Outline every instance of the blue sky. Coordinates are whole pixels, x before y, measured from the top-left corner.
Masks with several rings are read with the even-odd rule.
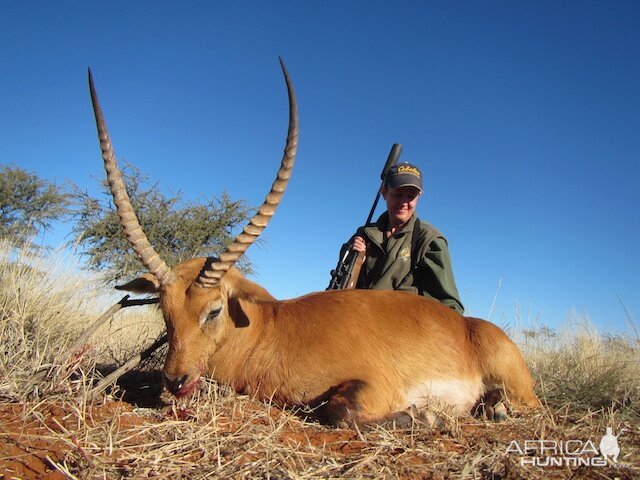
[[[626,308],[637,322],[640,305],[639,215],[640,141],[640,3],[633,1],[438,2],[418,1],[21,2],[0,1],[0,164],[14,164],[55,182],[71,181],[94,192],[103,173],[86,83],[86,68],[92,69],[118,158],[136,165],[166,192],[182,191],[192,201],[226,192],[255,206],[263,201],[281,158],[287,123],[287,101],[277,57],[282,55],[293,78],[300,107],[300,147],[290,186],[274,219],[264,234],[266,245],[249,249],[260,283],[281,299],[325,289],[341,243],[365,220],[379,184],[378,176],[393,142],[403,144],[402,159],[418,164],[425,174],[425,193],[418,206],[419,217],[443,230],[449,241],[458,286],[468,314],[491,319],[502,326],[531,321],[556,326],[586,315],[603,331],[616,333],[628,330]],[[46,241],[60,244],[69,227],[60,224]]]

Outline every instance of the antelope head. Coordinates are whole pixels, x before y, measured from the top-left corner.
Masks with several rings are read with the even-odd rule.
[[[289,127],[284,154],[275,180],[264,202],[243,230],[218,258],[196,258],[170,268],[154,249],[142,229],[134,211],[118,166],[107,128],[94,86],[92,75],[89,69],[89,86],[101,149],[110,189],[124,233],[148,273],[122,286],[116,288],[142,293],[158,294],[168,334],[169,348],[164,367],[164,381],[167,388],[177,396],[187,395],[194,390],[201,375],[211,369],[211,357],[223,345],[230,330],[237,326],[238,316],[232,314],[236,302],[244,299],[271,298],[267,291],[245,279],[233,266],[236,262],[259,236],[272,218],[286,188],[294,164],[298,138],[298,112],[294,89],[284,63],[280,60],[287,88],[289,101]]]

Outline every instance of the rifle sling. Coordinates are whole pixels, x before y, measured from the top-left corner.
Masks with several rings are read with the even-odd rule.
[[[417,262],[416,255],[417,245],[420,233],[420,220],[416,217],[413,229],[411,243],[411,272],[413,272],[416,266]]]

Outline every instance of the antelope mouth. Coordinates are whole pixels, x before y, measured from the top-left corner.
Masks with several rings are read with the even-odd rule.
[[[200,377],[194,381],[184,386],[178,390],[172,393],[175,397],[180,398],[191,396],[196,390],[200,383]]]
[[[187,383],[172,383],[165,381],[165,386],[168,391],[177,398],[183,398],[189,396],[193,394],[200,384],[200,376],[194,380]]]

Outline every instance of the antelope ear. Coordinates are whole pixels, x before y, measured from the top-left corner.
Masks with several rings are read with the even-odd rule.
[[[118,290],[123,290],[132,292],[137,293],[144,293],[153,294],[158,293],[160,288],[160,284],[155,276],[150,273],[148,273],[131,281],[125,284],[114,287]]]
[[[243,328],[249,326],[250,322],[249,318],[247,314],[247,303],[249,303],[244,300],[235,298],[228,299],[229,315],[237,328]]]

